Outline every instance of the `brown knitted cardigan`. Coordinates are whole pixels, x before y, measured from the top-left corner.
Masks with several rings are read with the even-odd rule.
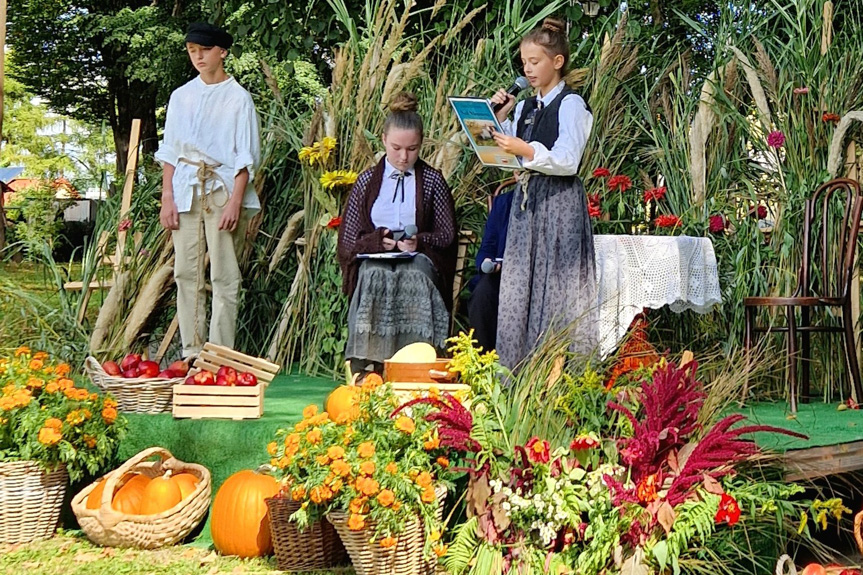
[[[442,174],[421,160],[415,164],[416,182],[416,201],[417,251],[429,257],[441,277],[445,292],[441,294],[449,310],[452,304],[452,288],[457,252],[454,203],[450,190]],[[343,278],[343,292],[351,298],[356,287],[360,261],[355,257],[361,253],[377,253],[385,251],[382,244],[383,228],[376,228],[371,220],[371,209],[379,194],[385,167],[385,158],[376,165],[360,174],[351,191],[339,229],[338,246],[338,256]]]

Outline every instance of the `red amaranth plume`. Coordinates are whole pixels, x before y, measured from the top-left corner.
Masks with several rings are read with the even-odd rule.
[[[807,440],[807,436],[781,428],[765,425],[751,425],[730,429],[731,426],[745,419],[744,415],[736,414],[727,416],[718,422],[699,440],[669,488],[666,499],[673,507],[684,501],[692,487],[702,482],[705,475],[718,479],[733,472],[734,465],[758,453],[759,449],[754,441],[741,439],[741,435],[759,432],[773,432]]]
[[[481,445],[471,437],[472,423],[472,414],[454,396],[445,392],[439,398],[429,397],[414,399],[402,405],[392,413],[391,417],[396,415],[403,410],[416,404],[428,404],[438,410],[424,416],[427,421],[436,423],[441,445],[463,453],[476,452],[481,451]]]
[[[706,396],[701,383],[694,378],[698,363],[692,362],[679,369],[673,362],[655,369],[652,381],[645,383],[640,396],[641,409],[639,410],[640,420],[627,408],[614,402],[608,402],[608,407],[623,414],[633,425],[632,437],[619,440],[619,449],[623,462],[632,469],[632,480],[637,484],[642,478],[657,472],[666,461],[671,451],[685,444],[694,431],[698,429],[698,414]]]

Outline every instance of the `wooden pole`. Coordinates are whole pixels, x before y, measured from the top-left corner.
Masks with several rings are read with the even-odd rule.
[[[5,53],[6,31],[7,0],[0,0],[0,150],[2,150],[3,134],[4,99],[5,83]],[[4,249],[6,240],[5,231],[5,209],[3,205],[3,186],[0,186],[0,250]]]
[[[139,141],[140,137],[141,120],[136,118],[132,122],[131,132],[126,165],[124,184],[121,201],[120,217],[118,221],[122,222],[127,216],[131,206],[132,194],[137,166]],[[118,232],[117,253],[117,258],[116,265],[120,265],[124,256],[126,236],[126,231],[122,230]]]

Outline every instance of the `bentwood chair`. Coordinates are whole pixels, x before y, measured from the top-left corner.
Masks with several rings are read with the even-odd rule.
[[[821,186],[805,203],[803,230],[803,250],[796,291],[790,297],[744,297],[745,315],[745,329],[744,344],[748,359],[754,333],[775,332],[787,332],[787,372],[790,410],[796,414],[798,397],[798,333],[802,344],[799,355],[801,362],[800,376],[802,402],[808,402],[809,388],[812,333],[841,333],[844,340],[843,349],[848,379],[859,401],[863,400],[853,327],[855,319],[852,315],[851,296],[851,284],[854,274],[855,254],[863,204],[858,183],[848,179],[834,179]],[[758,307],[785,307],[785,326],[755,326]],[[812,313],[819,308],[840,308],[839,325],[813,325]],[[796,321],[800,309],[800,324]],[[744,401],[748,392],[744,389]]]

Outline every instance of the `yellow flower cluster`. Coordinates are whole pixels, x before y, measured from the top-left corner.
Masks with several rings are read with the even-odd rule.
[[[348,170],[336,170],[326,172],[321,175],[319,180],[321,184],[325,189],[330,190],[338,186],[351,186],[356,182],[358,175],[356,172]]]
[[[300,162],[306,162],[311,166],[317,164],[323,166],[328,162],[331,155],[337,144],[337,139],[330,137],[325,137],[319,142],[315,142],[312,146],[302,147],[298,155]]]

